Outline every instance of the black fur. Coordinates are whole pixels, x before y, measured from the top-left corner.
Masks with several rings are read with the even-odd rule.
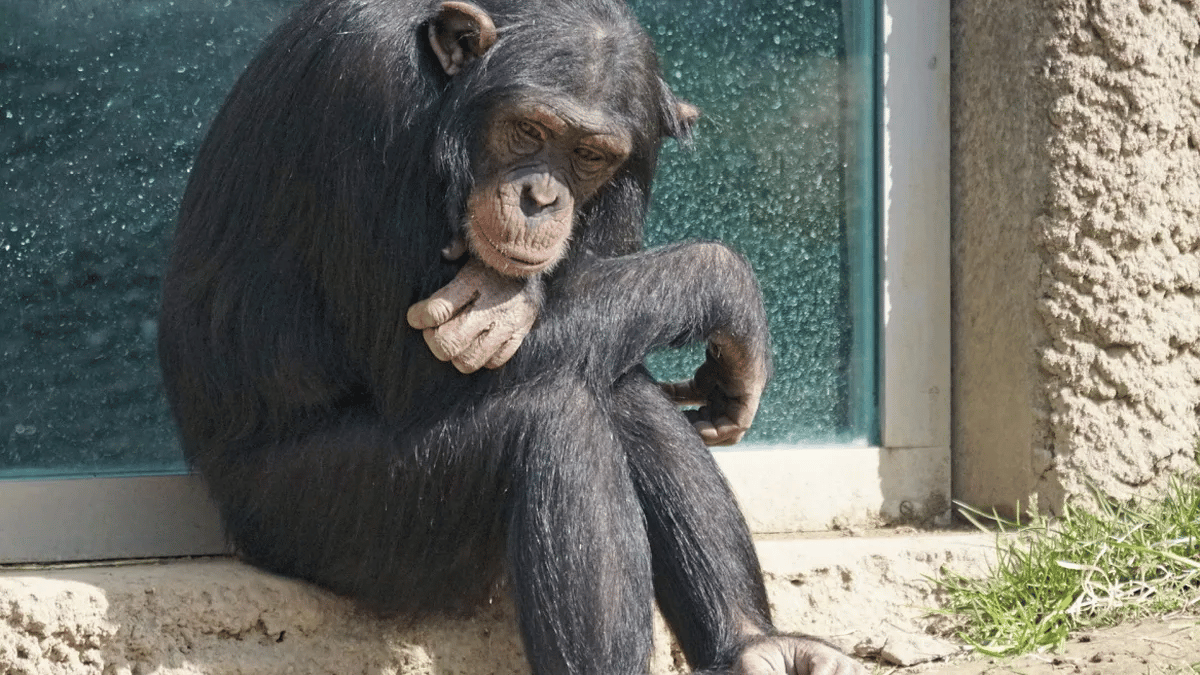
[[[493,48],[456,78],[444,76],[423,36],[438,3],[425,0],[313,0],[277,30],[237,84],[210,130],[191,174],[165,284],[159,346],[166,387],[188,459],[207,481],[237,551],[258,566],[320,584],[380,611],[414,616],[469,609],[509,579],[534,673],[644,673],[650,648],[652,597],[656,598],[695,668],[728,667],[748,628],[772,631],[761,575],[745,524],[707,448],[641,365],[650,350],[704,339],[717,331],[735,335],[765,360],[769,342],[758,290],[748,263],[719,243],[688,243],[641,253],[641,229],[661,138],[688,133],[674,98],[661,80],[651,44],[622,4],[606,0],[480,0],[501,36]],[[463,375],[435,358],[404,318],[407,308],[451,280],[459,267],[439,255],[461,218],[486,112],[513,94],[560,97],[604,108],[634,133],[634,152],[616,177],[579,211],[569,257],[545,280],[545,302],[537,324],[511,362],[499,370]]]

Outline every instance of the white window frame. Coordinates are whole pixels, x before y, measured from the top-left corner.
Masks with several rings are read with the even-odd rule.
[[[951,499],[950,424],[950,0],[883,0],[880,19],[882,85],[880,92],[880,289],[880,446],[859,447],[764,447],[718,454],[718,460],[734,488],[752,529],[757,533],[812,531],[890,521],[945,520]]]
[[[882,325],[886,336],[883,347],[885,370],[882,396],[884,421],[882,473],[904,474],[908,493],[914,504],[925,500],[926,511],[937,505],[949,516],[951,492],[951,301],[950,113],[951,97],[950,0],[892,0],[885,3],[882,21],[884,38],[883,135],[884,172],[882,186],[884,208],[883,251]],[[888,515],[904,516],[904,503],[891,498],[881,506]]]
[[[859,447],[758,446],[716,453],[755,533],[792,532],[869,525],[884,519],[929,518],[948,509],[950,496],[950,377],[949,50],[950,0],[881,0],[880,24],[882,85],[880,92],[880,289],[880,446]],[[214,507],[197,475],[169,475],[0,481],[0,563],[116,559],[220,554],[228,551]]]

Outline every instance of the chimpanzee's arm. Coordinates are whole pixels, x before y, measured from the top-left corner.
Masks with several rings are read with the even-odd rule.
[[[704,340],[708,343],[707,359],[690,382],[665,386],[669,396],[682,403],[696,403],[705,406],[690,416],[708,444],[726,444],[738,441],[752,422],[762,390],[770,376],[769,336],[761,296],[750,265],[743,257],[720,243],[705,242],[680,244],[615,258],[580,255],[550,279],[540,319],[509,366],[518,377],[535,376],[538,370],[567,368],[579,372],[602,388],[642,363],[648,353],[656,349]]]

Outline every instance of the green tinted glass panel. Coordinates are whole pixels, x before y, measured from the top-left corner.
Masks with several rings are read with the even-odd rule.
[[[293,3],[240,0],[72,0],[65,2],[0,1],[0,476],[179,472],[184,467],[160,387],[155,347],[159,278],[188,169],[209,120],[262,39]]]
[[[869,443],[876,437],[874,121],[874,3],[868,0],[639,0],[632,3],[656,42],[666,79],[676,93],[700,107],[703,112],[691,149],[667,148],[661,165],[647,234],[650,245],[688,237],[713,238],[729,242],[749,257],[758,275],[770,319],[776,371],[746,443]],[[650,366],[661,378],[686,378],[703,356],[702,350],[656,355]]]
[[[74,0],[66,2],[0,1],[0,477],[158,473],[184,470],[161,390],[154,349],[160,273],[187,170],[205,128],[242,67],[295,0]],[[775,340],[777,372],[754,433],[758,442],[859,442],[872,436],[874,397],[871,231],[871,16],[864,1],[742,2],[659,2],[634,3],[660,51],[670,85],[705,111],[691,150],[667,149],[648,235],[653,244],[688,236],[726,239],[748,255],[762,278]],[[660,357],[653,366],[665,375],[685,374],[701,355],[693,353]]]

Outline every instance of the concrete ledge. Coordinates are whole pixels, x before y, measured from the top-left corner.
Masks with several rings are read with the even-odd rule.
[[[400,674],[527,674],[510,604],[500,601],[470,618],[436,621],[410,626],[365,615],[348,602],[305,584],[266,574],[227,558],[49,569],[0,568],[0,673],[7,675],[141,675],[246,675],[379,673]],[[784,629],[822,635],[849,649],[863,641],[878,643],[897,631],[921,632],[928,624],[925,611],[939,602],[928,580],[948,568],[967,574],[983,573],[994,559],[992,536],[981,534],[933,534],[898,536],[893,535],[831,536],[760,541],[759,548],[778,622]],[[652,670],[656,674],[685,672],[660,622]]]

